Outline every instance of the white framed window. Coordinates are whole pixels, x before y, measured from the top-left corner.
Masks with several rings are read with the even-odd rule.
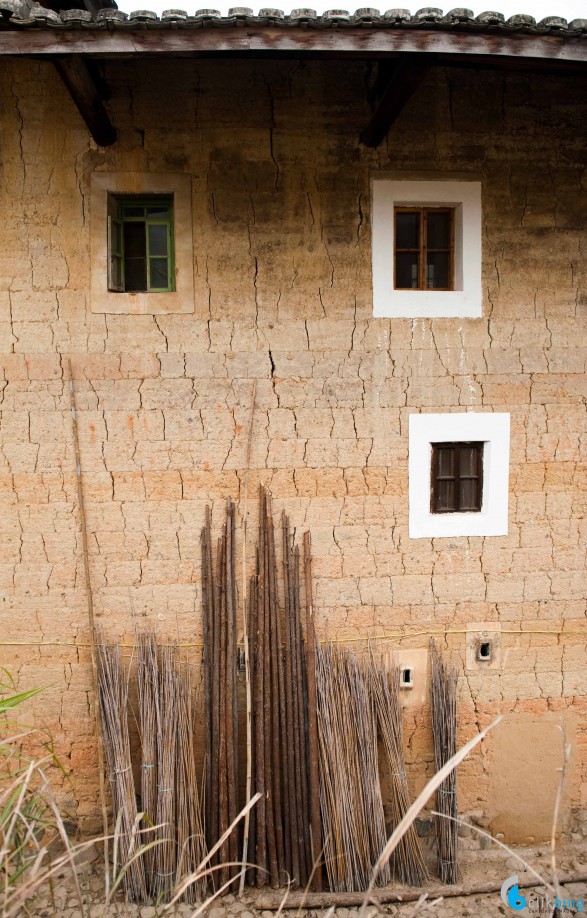
[[[194,259],[192,226],[191,175],[171,173],[119,173],[95,172],[91,179],[90,227],[91,255],[90,307],[93,313],[124,314],[194,313]]]
[[[411,414],[409,420],[409,534],[411,538],[507,535],[508,525],[510,415],[506,413],[465,413]],[[467,505],[481,508],[463,512],[450,509],[439,512],[434,493],[434,479],[438,470],[435,464],[435,446],[456,445],[482,447],[478,451],[482,465],[482,480],[480,501]]]
[[[372,260],[374,316],[391,318],[478,317],[482,316],[482,278],[481,274],[482,238],[481,182],[451,178],[431,180],[407,180],[398,178],[397,173],[393,176],[379,176],[372,179]]]

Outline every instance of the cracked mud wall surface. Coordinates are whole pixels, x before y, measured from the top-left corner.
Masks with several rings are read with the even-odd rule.
[[[86,641],[88,633],[71,424],[60,355],[71,356],[76,383],[92,580],[97,619],[111,637],[132,635],[133,627],[150,624],[164,636],[201,640],[199,535],[206,503],[212,502],[219,522],[225,496],[241,497],[253,380],[258,379],[250,471],[250,531],[254,531],[256,486],[263,481],[298,529],[311,529],[319,634],[346,639],[376,631],[452,629],[443,642],[461,661],[459,728],[463,742],[501,711],[519,727],[520,747],[511,758],[492,740],[460,767],[460,808],[485,808],[499,827],[499,775],[515,768],[535,777],[534,744],[542,722],[563,715],[575,745],[566,810],[587,803],[586,673],[585,628],[585,438],[586,186],[584,130],[587,96],[582,79],[433,70],[377,152],[357,146],[368,116],[366,67],[358,64],[247,62],[106,63],[108,106],[120,140],[108,150],[96,148],[51,64],[10,61],[0,76],[0,115],[3,131],[0,159],[0,357],[1,640],[33,644],[0,647],[0,658],[24,687],[47,686],[29,706],[29,717],[47,724],[70,780],[63,783],[62,798],[83,829],[98,828],[96,751],[90,707],[91,677],[87,650],[52,646],[49,641]],[[392,168],[415,172],[473,171],[483,180],[483,319],[372,319],[369,176]],[[90,177],[93,172],[182,172],[192,175],[195,295],[193,315],[94,315],[90,309]],[[467,410],[511,412],[509,534],[502,537],[411,540],[408,536],[407,433],[411,412]],[[502,634],[501,667],[482,674],[465,670],[465,629],[470,622],[495,622],[516,634]],[[406,712],[407,754],[412,790],[420,789],[432,767],[429,708]],[[518,824],[523,838],[542,832],[530,799]],[[401,646],[427,647],[423,632]],[[550,766],[542,781],[552,790],[557,779]]]

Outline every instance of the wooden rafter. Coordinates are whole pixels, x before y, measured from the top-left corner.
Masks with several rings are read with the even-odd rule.
[[[360,29],[285,29],[271,26],[233,28],[173,29],[160,26],[152,29],[36,29],[18,30],[12,27],[0,30],[0,55],[32,56],[82,54],[86,57],[107,58],[126,58],[180,56],[276,56],[282,58],[369,59],[408,54],[430,55],[439,64],[473,62],[478,66],[519,65],[561,70],[572,67],[583,73],[587,59],[587,41],[579,37],[560,37],[552,35],[478,32],[451,32],[438,30]]]
[[[101,146],[110,146],[116,141],[116,132],[104,107],[97,84],[93,78],[86,62],[81,55],[75,54],[66,57],[56,58],[54,64],[84,121],[97,144]]]
[[[361,143],[368,147],[375,148],[380,144],[428,71],[430,66],[424,66],[420,56],[414,55],[407,55],[396,63],[369,123],[363,131],[360,138]]]

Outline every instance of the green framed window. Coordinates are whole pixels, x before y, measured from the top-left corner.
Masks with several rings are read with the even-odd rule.
[[[122,292],[170,292],[175,290],[174,242],[173,235],[173,195],[135,196],[108,196],[108,290]]]

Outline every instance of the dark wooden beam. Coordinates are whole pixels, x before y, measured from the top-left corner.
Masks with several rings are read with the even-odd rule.
[[[151,28],[91,29],[18,28],[13,26],[0,29],[0,55],[33,56],[80,54],[102,58],[126,58],[180,56],[198,57],[265,54],[286,58],[314,57],[319,58],[365,59],[406,54],[436,55],[438,62],[474,59],[481,66],[500,60],[525,61],[552,69],[569,64],[587,65],[587,41],[580,37],[515,33],[396,29],[338,29],[284,28],[269,26],[231,28],[190,28],[172,29],[164,25],[155,25]]]
[[[406,55],[397,62],[368,124],[361,134],[360,142],[369,148],[375,148],[383,141],[395,121],[430,68],[430,65],[423,65],[420,55]]]
[[[101,146],[110,146],[116,141],[116,132],[103,105],[98,88],[83,57],[77,53],[70,56],[58,58],[53,61],[55,66],[96,143]]]

